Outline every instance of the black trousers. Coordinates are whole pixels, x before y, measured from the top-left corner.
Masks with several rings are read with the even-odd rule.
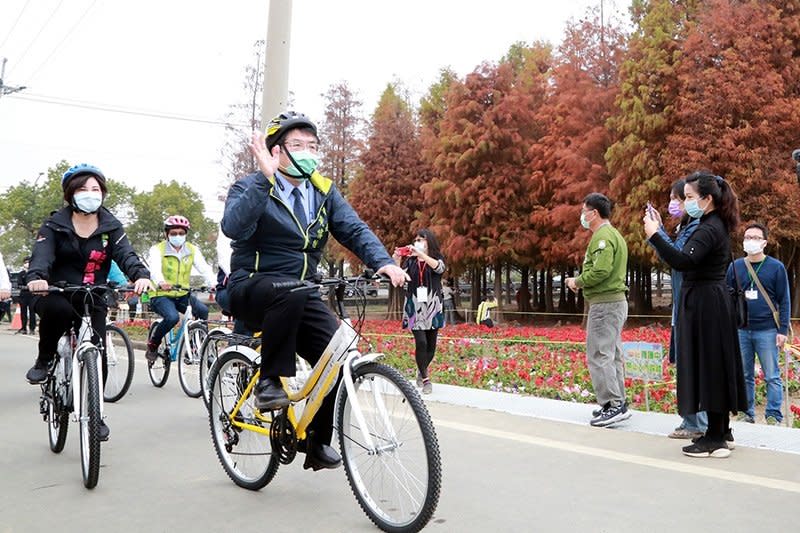
[[[36,314],[33,307],[32,302],[30,297],[26,298],[20,298],[19,302],[21,314],[21,329],[32,331],[36,329]]]
[[[708,418],[708,426],[706,436],[711,440],[717,442],[725,440],[725,435],[729,428],[729,416],[727,412],[723,413],[719,412],[709,411],[707,412]]]
[[[57,349],[59,339],[73,326],[78,330],[84,310],[84,302],[89,296],[84,293],[52,293],[34,299],[33,305],[40,318],[39,337],[39,359],[43,361],[51,361]],[[103,297],[93,294],[90,313],[93,332],[92,341],[97,344],[102,338],[103,346],[106,338],[106,324],[107,306]],[[104,385],[107,378],[107,359],[105,349],[102,349],[102,368]]]
[[[248,328],[262,331],[261,377],[294,376],[296,370],[295,353],[313,365],[317,362],[338,328],[338,320],[322,300],[318,292],[299,291],[295,292],[277,291],[273,288],[273,282],[286,279],[259,274],[228,287],[233,315],[245,321]],[[332,436],[336,386],[323,401],[309,428],[315,442],[330,443]]]
[[[438,329],[433,329],[429,330],[411,330],[415,340],[415,357],[419,372],[422,377],[428,377],[428,368],[434,357],[436,348],[438,333]]]

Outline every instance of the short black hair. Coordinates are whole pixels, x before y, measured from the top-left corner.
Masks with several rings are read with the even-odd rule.
[[[589,207],[598,211],[601,218],[606,219],[610,217],[612,206],[611,201],[604,195],[600,193],[594,192],[587,195],[584,199],[583,203]]]
[[[768,237],[768,230],[766,226],[758,222],[750,222],[745,228],[745,232],[750,229],[754,228],[759,229],[762,233],[764,239],[766,240]]]
[[[99,178],[95,175],[90,173],[86,173],[71,179],[67,184],[64,190],[64,200],[71,205],[74,196],[78,189],[85,185],[89,178],[95,178],[101,190],[103,199],[105,199],[107,192],[107,188],[105,180]]]

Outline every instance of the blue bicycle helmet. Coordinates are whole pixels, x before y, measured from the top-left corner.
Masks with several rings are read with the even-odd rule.
[[[106,181],[106,178],[100,169],[92,165],[83,163],[71,167],[63,174],[62,181],[62,190],[65,190],[68,183],[73,178],[83,175],[89,174],[94,176],[104,185]]]

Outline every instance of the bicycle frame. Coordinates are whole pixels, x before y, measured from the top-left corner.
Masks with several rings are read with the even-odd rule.
[[[198,321],[199,320],[194,319],[191,303],[191,296],[190,298],[185,311],[177,327],[169,331],[166,337],[170,352],[170,361],[175,362],[180,354],[178,352],[181,339],[185,337],[190,325]]]
[[[282,382],[292,404],[305,400],[307,403],[299,420],[295,415],[293,406],[289,405],[287,418],[294,427],[298,439],[305,439],[307,429],[320,407],[325,396],[330,393],[342,368],[344,368],[341,386],[346,386],[349,398],[353,405],[353,411],[360,423],[362,434],[371,451],[376,451],[372,437],[367,431],[363,416],[357,397],[352,377],[352,369],[381,357],[380,353],[361,354],[356,347],[358,337],[349,320],[345,318],[312,370],[301,390],[294,392],[289,391],[288,378],[282,377]],[[260,376],[260,370],[257,369],[229,416],[230,422],[233,426],[270,436],[270,429],[245,422],[237,418],[238,413],[253,390]],[[256,410],[255,416],[266,423],[270,423],[270,418]],[[225,350],[221,356],[230,351],[243,352],[243,347],[232,347]],[[382,416],[389,420],[384,408]],[[252,354],[248,354],[252,360],[256,359]],[[255,350],[247,349],[257,355]]]

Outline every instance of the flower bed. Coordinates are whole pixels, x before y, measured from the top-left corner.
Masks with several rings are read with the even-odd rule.
[[[493,328],[471,324],[450,325],[440,331],[436,355],[430,369],[432,378],[435,382],[586,403],[593,403],[595,399],[585,356],[585,331],[577,325],[543,327],[503,325]],[[413,338],[409,332],[401,329],[398,321],[366,320],[361,334],[372,344],[372,350],[385,353],[387,363],[399,369],[412,381],[416,375]],[[662,366],[662,381],[649,384],[649,410],[668,413],[676,413],[675,368],[665,360]],[[662,344],[666,352],[669,344],[669,329],[660,326],[625,328],[622,341],[639,341]],[[633,409],[646,409],[645,382],[626,378],[627,395]],[[132,320],[121,324],[134,340],[145,340],[150,322],[146,320]],[[800,394],[800,375],[796,364],[790,370],[788,383],[791,398]],[[760,371],[756,376],[756,405],[764,405],[766,385]],[[791,409],[796,427],[800,427],[800,406],[794,405]]]
[[[433,382],[465,386],[592,404],[595,400],[585,356],[585,331],[578,326],[541,327],[531,326],[503,326],[492,328],[470,324],[461,324],[447,327],[440,331],[436,355],[430,369]],[[386,354],[386,362],[402,371],[411,379],[415,379],[414,342],[409,332],[401,330],[397,321],[367,320],[361,333],[373,344],[373,349]],[[662,381],[649,384],[649,406],[652,411],[676,413],[675,368],[665,358],[662,368]],[[622,332],[623,341],[639,341],[662,344],[666,352],[669,345],[669,329],[660,326],[628,328]],[[646,409],[645,382],[626,378],[627,397],[634,409]],[[789,377],[790,395],[800,392],[800,376],[796,369],[791,369]],[[765,387],[763,376],[760,372],[756,377],[757,402],[763,404]],[[800,406],[796,412],[795,421],[800,415]]]

